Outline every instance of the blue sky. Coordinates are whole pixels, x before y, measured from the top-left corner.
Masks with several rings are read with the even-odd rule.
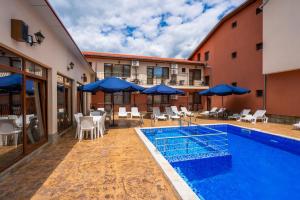
[[[187,58],[196,46],[222,17],[246,0],[108,0],[91,0],[87,1],[77,0],[50,0],[50,2],[81,49],[85,51],[95,51],[121,53],[166,57]]]

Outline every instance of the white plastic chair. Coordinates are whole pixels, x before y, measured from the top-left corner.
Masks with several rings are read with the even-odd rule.
[[[102,108],[97,108],[97,111],[105,111],[105,108],[104,108],[100,107]]]
[[[131,107],[131,119],[132,117],[136,117],[140,118],[141,117],[140,112],[139,112],[137,107]]]
[[[183,115],[190,117],[194,116],[194,114],[190,111],[188,111],[186,107],[181,107],[182,114],[183,113],[185,114]]]
[[[101,138],[102,137],[103,137],[104,134],[106,129],[105,130],[105,125],[106,113],[104,113],[101,119],[99,130],[100,129]]]
[[[128,114],[125,107],[119,107],[118,117],[121,118],[121,117],[125,117],[125,119],[128,115]]]
[[[155,120],[167,120],[167,118],[165,114],[161,114],[160,109],[157,107],[153,107],[153,114],[152,118]]]
[[[81,141],[83,137],[83,134],[86,132],[90,132],[91,138],[91,140],[93,140],[95,135],[95,129],[96,127],[94,126],[93,117],[88,116],[84,116],[79,118],[80,120],[80,126],[79,141]]]
[[[165,107],[166,115],[167,115],[169,119],[180,119],[180,116],[176,114],[172,111],[170,107]]]
[[[76,123],[76,127],[75,138],[78,138],[79,137],[80,127],[80,117],[84,116],[83,115],[82,113],[76,113],[78,114],[74,114],[75,121]]]
[[[17,146],[18,142],[18,137],[21,130],[16,127],[13,119],[2,119],[4,120],[0,120],[0,131],[1,141],[2,145],[8,145],[8,139],[11,135],[13,137],[14,141],[14,145]],[[3,141],[4,140],[6,141]]]

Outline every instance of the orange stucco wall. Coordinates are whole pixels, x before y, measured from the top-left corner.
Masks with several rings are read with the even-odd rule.
[[[300,115],[300,70],[296,70],[292,71],[267,75],[267,91],[266,106],[269,114],[282,115],[291,116],[295,116],[299,117]]]
[[[201,61],[204,61],[204,54],[206,51],[210,51],[210,57],[208,61],[209,69],[207,72],[210,76],[210,86],[213,86],[224,83],[229,84],[236,81],[238,86],[247,88],[252,90],[252,93],[240,96],[230,96],[224,97],[224,106],[232,111],[237,112],[244,108],[250,108],[253,110],[259,109],[263,107],[263,97],[256,97],[256,90],[264,90],[264,78],[262,74],[262,50],[256,50],[256,44],[262,42],[262,13],[256,15],[256,8],[261,5],[261,1],[258,0],[245,8],[224,22],[212,35],[193,56],[192,60],[197,60],[197,54],[201,52]],[[221,106],[221,97],[212,97],[212,106]],[[237,28],[232,28],[231,23],[237,20]],[[232,52],[237,52],[237,57],[233,60],[231,56]]]
[[[188,95],[198,91],[200,90],[188,89],[184,89],[182,90],[186,93],[185,94],[184,96],[180,96],[179,95],[177,99],[170,99],[169,103],[171,104],[169,105],[175,105],[179,108],[181,106],[189,107],[190,110],[202,110],[205,104],[205,98],[203,97],[201,102],[203,103],[199,104],[188,104],[189,100],[189,99]],[[132,94],[131,99],[131,104],[125,105],[121,105],[126,107],[128,111],[131,109],[129,108],[135,104],[138,107],[140,111],[147,111],[147,95],[136,93],[138,94]],[[91,103],[91,107],[95,107],[96,108],[100,107],[104,107],[104,93],[100,91],[92,95]],[[120,105],[115,105],[114,109],[117,111]],[[153,105],[161,107],[161,110],[164,111],[164,110],[163,106],[159,105]]]

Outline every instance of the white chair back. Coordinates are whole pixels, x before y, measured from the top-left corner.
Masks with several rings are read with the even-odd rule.
[[[171,110],[176,114],[179,115],[179,113],[177,107],[178,106],[171,106]]]
[[[79,124],[80,123],[79,118],[79,113],[75,114],[74,113],[74,117],[77,124]]]
[[[186,107],[181,107],[181,111],[185,112],[183,113],[188,113],[189,112]]]
[[[134,114],[139,114],[138,108],[136,107],[131,107],[131,113]]]
[[[219,109],[217,107],[213,107],[210,111],[211,112],[215,112]]]
[[[126,111],[126,107],[119,107],[119,113],[128,113]]]
[[[242,116],[248,115],[251,111],[251,109],[243,109],[241,113],[241,117]]]
[[[105,111],[105,109],[103,108],[97,108],[98,111]]]
[[[266,110],[258,110],[254,113],[253,117],[256,118],[260,118],[264,117],[264,116],[266,112]]]
[[[99,111],[92,111],[91,113],[90,111],[90,116],[101,116],[101,112]]]
[[[16,128],[15,123],[14,125],[14,120],[12,119],[2,119],[4,120],[0,120],[0,134],[6,134],[11,132],[15,130]]]
[[[79,118],[80,120],[80,127],[83,129],[89,129],[93,127],[94,127],[93,117],[88,116],[84,116]]]
[[[158,107],[153,107],[153,115],[156,116],[160,116],[161,115],[160,110]]]

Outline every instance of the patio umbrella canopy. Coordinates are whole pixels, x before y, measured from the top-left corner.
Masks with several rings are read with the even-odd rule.
[[[142,93],[144,94],[159,95],[184,95],[184,91],[174,88],[168,86],[164,84],[160,84],[144,90]]]
[[[174,88],[168,86],[162,83],[162,84],[154,86],[150,88],[146,89],[142,92],[143,94],[154,95],[183,95],[185,94],[184,91]]]
[[[118,92],[126,91],[127,92],[142,91],[145,89],[144,88],[133,83],[120,79],[116,77],[110,77],[90,83],[83,86],[78,87],[78,90],[81,91],[87,92],[91,92],[93,93],[98,91],[102,91],[106,93],[110,93],[112,94]],[[112,98],[112,110],[114,107],[114,98]],[[113,126],[114,124],[114,112],[113,114]]]
[[[18,93],[22,91],[23,78],[21,74],[12,74],[12,75],[1,77],[0,78],[0,92],[5,93],[5,92]],[[32,80],[26,80],[26,90],[27,94],[33,94],[34,92],[34,84]]]
[[[234,95],[232,94],[239,95],[246,94],[251,92],[251,90],[243,88],[230,85],[225,84],[221,84],[206,90],[197,93],[200,95],[207,96],[214,96],[212,95],[222,96],[222,107],[223,105],[223,96]]]

